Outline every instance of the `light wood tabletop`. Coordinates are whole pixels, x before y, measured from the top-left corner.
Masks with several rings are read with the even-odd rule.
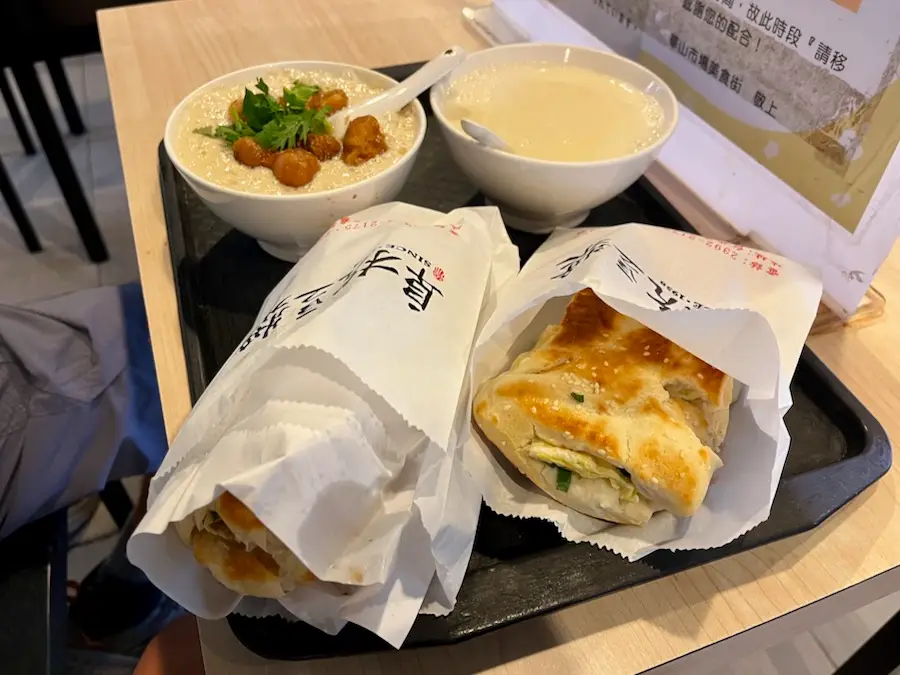
[[[158,176],[157,150],[169,112],[187,93],[208,80],[235,69],[266,62],[295,59],[339,60],[375,67],[426,60],[448,45],[458,44],[472,51],[486,45],[463,24],[460,0],[188,0],[135,6],[99,12],[99,23],[140,270],[168,433],[173,438],[191,408]],[[812,532],[515,626],[459,646],[301,665],[280,672],[566,673],[635,673],[666,662],[803,607],[900,565],[900,469],[894,468],[882,480]],[[896,247],[874,282],[887,299],[887,314],[871,326],[812,337],[812,348],[882,422],[892,438],[900,437],[900,350],[895,349],[900,329],[900,251]]]

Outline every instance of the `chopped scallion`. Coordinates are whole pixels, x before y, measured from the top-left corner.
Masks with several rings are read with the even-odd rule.
[[[572,476],[572,471],[557,466],[556,489],[562,492],[568,492],[571,484]]]

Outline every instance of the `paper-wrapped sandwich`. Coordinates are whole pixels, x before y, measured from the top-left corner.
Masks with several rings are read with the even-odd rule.
[[[714,472],[723,465],[717,454],[727,429],[733,386],[733,379],[638,322],[613,310],[588,288],[574,295],[560,324],[546,327],[534,349],[519,356],[507,371],[481,385],[473,404],[474,418],[486,437],[526,476],[551,497],[574,510],[600,519],[627,524],[644,525],[656,511],[667,510],[678,516],[691,516],[702,503]]]
[[[279,598],[296,589],[300,585],[317,579],[282,542],[278,540],[246,506],[228,492],[223,492],[213,504],[196,511],[175,526],[183,543],[191,549],[197,562],[208,569],[219,583],[240,594],[265,598]]]

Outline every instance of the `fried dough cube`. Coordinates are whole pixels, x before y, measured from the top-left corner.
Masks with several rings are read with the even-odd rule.
[[[341,142],[334,137],[328,134],[320,134],[308,133],[305,144],[305,148],[311,152],[320,161],[327,161],[341,153]]]
[[[349,101],[347,94],[342,89],[333,89],[326,91],[319,91],[310,97],[306,104],[307,108],[317,110],[327,106],[331,114],[346,107]]]
[[[348,166],[357,166],[387,151],[388,147],[378,121],[374,116],[366,115],[352,120],[348,126],[343,141],[342,159]]]
[[[272,169],[277,153],[262,148],[256,140],[250,137],[243,137],[234,142],[233,149],[234,157],[240,163],[250,167],[264,166]]]
[[[278,153],[272,168],[277,180],[283,184],[292,187],[301,187],[312,181],[320,167],[319,162],[313,154],[301,148],[294,148]]]

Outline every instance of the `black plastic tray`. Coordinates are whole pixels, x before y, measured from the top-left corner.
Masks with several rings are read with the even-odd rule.
[[[696,552],[657,552],[633,564],[591,545],[564,542],[550,523],[504,518],[483,507],[472,558],[453,613],[441,618],[419,616],[405,644],[405,648],[457,642],[506,625],[639,584],[812,529],[888,471],[891,463],[891,448],[883,427],[811,351],[805,348],[792,387],[794,405],[785,419],[793,441],[769,520],[726,547]],[[195,401],[250,328],[265,297],[291,266],[264,253],[253,239],[230,228],[209,211],[175,171],[161,143],[159,151],[161,181],[171,254],[177,285],[185,353],[192,397]],[[253,619],[232,614],[227,620],[236,636],[247,648],[267,658],[295,660],[351,654],[389,648],[381,639],[351,624],[333,638],[300,622],[294,623],[278,618]],[[466,205],[484,203],[474,187],[456,170],[435,126],[431,125],[409,181],[398,199],[444,211]],[[643,179],[616,199],[594,210],[585,224],[595,226],[642,222],[690,231],[680,215]],[[524,262],[546,237],[509,231]],[[384,69],[392,76],[401,80],[419,64]]]

